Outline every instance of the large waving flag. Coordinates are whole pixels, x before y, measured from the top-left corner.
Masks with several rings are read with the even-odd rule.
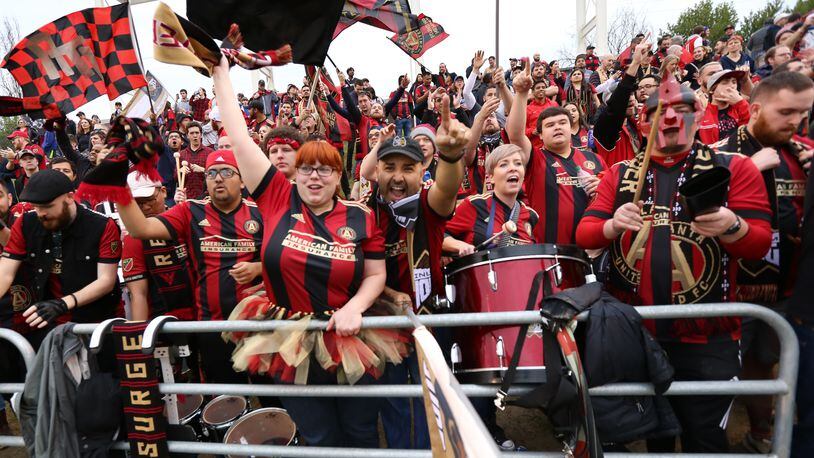
[[[433,22],[431,18],[419,13],[418,20],[419,29],[412,29],[401,34],[394,35],[391,39],[397,46],[414,59],[418,59],[428,50],[448,37],[448,35],[440,24]]]
[[[147,86],[139,89],[125,107],[122,114],[127,117],[132,118],[136,118],[149,119],[152,110],[154,109],[157,115],[161,114],[167,102],[172,100],[172,96],[152,73],[148,71],[146,73]]]
[[[446,364],[443,354],[434,337],[425,327],[421,326],[413,331],[421,374],[424,397],[424,402],[430,435],[433,457],[464,457],[497,458],[500,453],[494,441],[469,400],[462,392],[457,381]]]
[[[111,100],[127,92],[146,85],[131,34],[132,30],[127,3],[110,7],[91,8],[71,13],[43,26],[26,37],[11,50],[0,65],[9,71],[22,88],[24,106],[42,108],[47,117],[54,118],[72,111],[104,94]]]
[[[189,66],[205,76],[211,76],[213,69],[219,62],[222,54],[220,49],[211,37],[199,27],[172,11],[170,7],[163,3],[159,3],[154,15],[153,24],[153,32],[154,56],[157,61],[172,64]]]
[[[340,33],[355,23],[360,22],[398,34],[405,33],[419,28],[418,17],[412,14],[410,8],[408,0],[346,0],[342,12],[341,17],[333,33],[333,38],[337,37]]]
[[[343,4],[342,0],[187,0],[187,14],[190,21],[200,27],[211,36],[217,39],[222,39],[228,36],[232,23],[239,25],[245,47],[260,53],[290,45],[292,50],[294,63],[319,66],[323,64],[332,38],[331,33],[337,25]]]

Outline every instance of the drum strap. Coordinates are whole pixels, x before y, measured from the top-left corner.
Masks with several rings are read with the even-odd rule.
[[[525,324],[520,327],[509,366],[503,377],[502,382],[495,401],[495,405],[502,410],[505,408],[506,403],[505,399],[516,375],[520,357],[529,325]],[[546,365],[546,373],[547,381],[554,372],[558,375],[561,368],[560,358],[556,350],[557,346],[552,334],[544,329],[543,338],[544,361]],[[545,270],[541,270],[534,276],[525,311],[532,311],[537,303],[537,297],[542,282],[543,294],[539,301],[552,294],[552,290],[550,280]],[[552,384],[546,383],[541,386],[549,386]]]

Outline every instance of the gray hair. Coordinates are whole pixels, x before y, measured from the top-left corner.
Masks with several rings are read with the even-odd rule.
[[[492,152],[488,154],[485,161],[484,168],[487,174],[491,175],[498,163],[505,158],[519,152],[522,157],[522,150],[519,146],[512,144],[505,144],[495,148]]]

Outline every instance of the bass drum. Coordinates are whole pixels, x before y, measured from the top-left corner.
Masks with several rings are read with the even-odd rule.
[[[547,276],[554,293],[570,288],[584,285],[589,271],[589,261],[584,251],[576,246],[566,245],[541,244],[506,247],[482,251],[460,258],[447,265],[445,271],[447,295],[454,311],[467,313],[525,311],[534,276],[542,270],[548,270]],[[462,383],[499,384],[511,361],[520,326],[453,327],[453,343],[450,355],[454,374]],[[541,326],[529,325],[520,357],[514,383],[542,384],[546,382]],[[539,298],[534,309],[539,310]]]
[[[261,408],[242,417],[234,423],[228,431],[223,442],[227,444],[274,445],[295,445],[296,425],[284,409],[278,408]],[[240,455],[227,455],[231,458],[244,458]]]

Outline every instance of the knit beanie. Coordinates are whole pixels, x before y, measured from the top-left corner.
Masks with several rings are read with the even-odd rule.
[[[417,136],[421,136],[422,135],[428,137],[432,142],[437,151],[436,137],[436,133],[435,128],[428,124],[420,124],[411,131],[410,138],[415,140]]]

